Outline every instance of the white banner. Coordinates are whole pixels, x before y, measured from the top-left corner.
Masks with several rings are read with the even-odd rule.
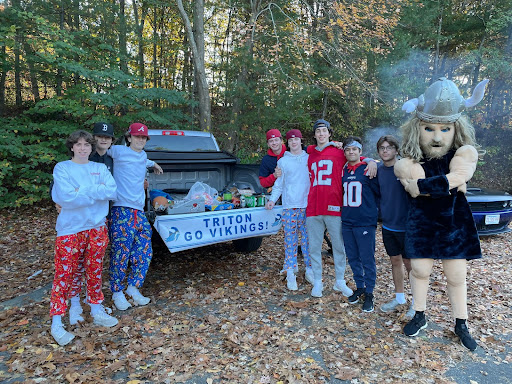
[[[249,208],[188,214],[156,216],[154,226],[172,253],[202,246],[238,239],[276,234],[282,226],[282,206],[276,206],[271,210],[267,210],[263,207]]]

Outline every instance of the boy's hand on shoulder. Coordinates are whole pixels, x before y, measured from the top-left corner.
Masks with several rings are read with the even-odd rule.
[[[335,147],[340,150],[343,150],[343,142],[335,141],[331,141],[333,142]]]
[[[277,167],[276,166],[274,173],[274,175],[276,179],[282,176],[282,172],[281,168]]]
[[[369,162],[365,169],[365,174],[371,179],[377,176],[377,164],[375,160],[373,160]]]

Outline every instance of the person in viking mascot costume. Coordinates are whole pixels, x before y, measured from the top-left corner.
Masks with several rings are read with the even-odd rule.
[[[474,129],[468,119],[460,113],[466,108],[475,106],[482,100],[488,79],[480,82],[469,99],[464,99],[456,85],[445,78],[439,78],[419,98],[407,101],[402,108],[406,112],[415,114],[401,127],[403,137],[401,151],[403,158],[397,161],[394,170],[409,195],[410,204],[405,239],[405,252],[411,260],[412,268],[410,278],[414,302],[415,316],[404,326],[404,333],[408,336],[415,336],[428,325],[425,313],[430,274],[435,260],[441,260],[447,283],[447,289],[455,322],[455,333],[465,347],[472,351],[476,349],[477,343],[470,334],[466,322],[468,317],[466,277],[468,260],[482,258],[478,235],[469,205],[465,197],[466,185],[473,175],[478,159]]]

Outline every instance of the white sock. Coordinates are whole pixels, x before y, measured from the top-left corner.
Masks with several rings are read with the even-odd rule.
[[[75,306],[76,305],[81,306],[80,299],[79,295],[73,297],[72,296],[70,300],[71,306]]]
[[[405,294],[403,293],[397,293],[395,294],[397,302],[400,304],[404,304],[406,303]]]
[[[131,296],[138,293],[139,291],[137,287],[135,286],[129,285],[126,290],[126,293]]]
[[[60,315],[55,315],[53,316],[52,317],[52,328],[57,327],[62,327],[63,325],[62,320],[62,316]]]
[[[292,269],[288,269],[287,272],[287,277],[291,275],[294,275],[294,270]]]

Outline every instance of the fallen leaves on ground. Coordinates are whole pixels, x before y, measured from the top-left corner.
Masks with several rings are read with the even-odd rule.
[[[323,383],[351,382],[358,383],[451,383],[456,381],[446,373],[455,366],[484,361],[490,365],[512,363],[510,348],[512,283],[512,234],[482,238],[483,259],[470,262],[468,269],[468,298],[471,330],[480,347],[476,353],[468,353],[459,343],[453,333],[453,321],[440,265],[436,264],[429,293],[428,328],[416,338],[407,338],[402,334],[406,305],[396,313],[384,314],[378,311],[379,305],[392,298],[393,286],[389,261],[382,245],[379,229],[376,254],[378,277],[375,293],[376,312],[363,314],[360,305],[350,305],[344,297],[333,291],[334,273],[332,257],[324,256],[324,297],[317,299],[310,297],[311,286],[305,282],[303,264],[300,259],[299,292],[288,291],[283,277],[279,275],[284,257],[282,233],[266,238],[258,251],[247,255],[236,252],[230,242],[171,255],[161,242],[155,242],[155,254],[142,292],[152,298],[150,305],[113,313],[120,321],[116,327],[108,329],[92,325],[88,307],[84,305],[86,322],[67,328],[78,337],[67,347],[58,346],[49,333],[49,294],[39,301],[0,311],[0,379],[18,379],[27,383],[85,383],[96,382],[117,383]],[[22,211],[1,212],[0,271],[0,301],[4,301],[52,282],[55,211],[49,207]],[[107,273],[103,273],[106,306],[112,306]],[[355,287],[348,267],[346,277],[350,287]]]

